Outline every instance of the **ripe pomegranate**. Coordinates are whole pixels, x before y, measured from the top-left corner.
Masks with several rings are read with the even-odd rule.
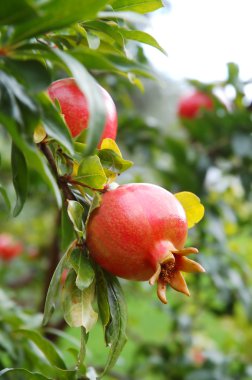
[[[92,212],[87,225],[87,238],[86,242],[91,256],[99,265],[112,274],[130,280],[149,281],[152,286],[157,281],[157,290],[158,296],[163,303],[167,303],[165,291],[168,284],[176,290],[189,295],[186,283],[180,271],[189,272],[203,272],[204,270],[199,264],[187,258],[187,254],[199,252],[196,248],[184,248],[188,229],[185,211],[180,203],[173,194],[156,185],[141,183],[133,183],[120,186],[103,194],[101,205]]]
[[[48,91],[50,98],[54,101],[57,99],[60,105],[62,114],[64,115],[65,121],[73,137],[78,136],[82,131],[88,127],[89,113],[87,101],[85,96],[79,88],[73,78],[66,78],[54,82],[49,86]],[[103,139],[108,138],[115,140],[117,132],[117,114],[115,105],[110,95],[105,89],[101,87],[106,110],[106,120],[102,136],[99,145],[99,147]]]
[[[23,245],[19,242],[15,241],[15,240],[12,235],[11,235],[4,233],[0,235],[0,258],[4,261],[10,261],[21,254],[23,250]]]
[[[192,94],[181,98],[181,99],[178,105],[178,116],[182,118],[192,119],[197,118],[201,109],[206,109],[210,110],[213,109],[213,102],[211,98],[207,95],[203,93],[199,92],[196,92]]]

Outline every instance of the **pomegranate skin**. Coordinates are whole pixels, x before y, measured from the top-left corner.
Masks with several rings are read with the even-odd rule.
[[[187,222],[185,213],[182,206],[173,194],[166,190],[156,185],[140,183],[133,183],[120,186],[114,190],[108,191],[102,196],[102,201],[100,207],[94,210],[89,219],[87,226],[87,244],[91,257],[102,267],[109,272],[115,275],[126,279],[143,281],[148,280],[155,272],[160,262],[166,257],[169,250],[178,250],[183,249],[187,236]]]
[[[200,92],[196,92],[188,96],[183,97],[180,101],[178,107],[178,116],[182,118],[193,119],[197,117],[198,116],[201,109],[207,109],[209,110],[213,109],[213,103],[211,98],[205,94]]]
[[[7,262],[13,260],[13,259],[21,254],[23,250],[23,246],[20,242],[16,242],[12,236],[8,234],[2,233],[4,234],[0,234],[0,259]]]
[[[48,91],[50,97],[54,102],[57,98],[61,108],[61,111],[64,116],[65,121],[73,137],[78,136],[82,131],[88,127],[89,113],[87,99],[81,91],[73,78],[66,78],[54,82],[49,86]],[[99,145],[99,147],[103,139],[108,138],[115,140],[117,132],[117,113],[115,105],[110,95],[104,88],[100,87],[101,88],[106,110],[106,120],[102,136]]]

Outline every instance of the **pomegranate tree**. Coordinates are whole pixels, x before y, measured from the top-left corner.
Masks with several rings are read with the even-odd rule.
[[[192,94],[182,97],[178,105],[178,116],[182,118],[192,119],[197,118],[201,109],[206,109],[210,110],[213,109],[213,102],[211,98],[207,95],[204,93],[197,91]]]
[[[73,137],[77,136],[88,127],[89,116],[89,112],[87,100],[85,96],[78,86],[73,78],[66,78],[54,82],[49,86],[48,91],[50,97],[53,101],[57,100],[59,104],[66,123]],[[104,102],[106,111],[106,119],[104,128],[99,145],[100,145],[103,139],[108,138],[115,140],[117,132],[117,113],[115,105],[110,95],[104,88],[100,87],[102,92]]]
[[[185,257],[191,253],[197,253],[198,249],[190,247],[185,249],[184,245],[187,237],[188,225],[184,208],[174,195],[168,191],[156,185],[141,183],[133,183],[120,186],[113,190],[107,191],[102,197],[101,205],[92,212],[87,225],[87,244],[91,257],[102,267],[109,272],[124,279],[143,281],[149,280],[151,285],[157,282],[157,293],[159,298],[163,303],[167,303],[166,296],[166,286],[169,285],[176,290],[189,295],[187,285],[181,272],[204,272],[203,266]]]

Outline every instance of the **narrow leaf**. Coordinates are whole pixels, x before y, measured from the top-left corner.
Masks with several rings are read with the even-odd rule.
[[[20,149],[13,143],[12,146],[11,157],[12,169],[13,183],[15,190],[17,199],[16,200],[16,204],[13,213],[14,216],[17,216],[21,211],[26,200],[28,188],[28,173],[26,161],[24,155]]]
[[[24,17],[21,18],[15,28],[12,38],[12,42],[17,42],[27,38],[36,36],[40,34],[44,33],[64,27],[70,26],[71,24],[85,20],[94,18],[99,10],[103,9],[107,2],[107,0],[87,0],[83,1],[75,0],[68,1],[68,0],[53,0],[48,1],[39,1],[33,2],[33,8],[37,13],[26,12]]]
[[[59,208],[60,208],[62,204],[62,200],[60,192],[56,181],[48,167],[46,162],[44,158],[40,152],[33,146],[28,144],[24,139],[20,138],[20,134],[17,125],[14,120],[1,113],[0,110],[0,123],[7,129],[11,136],[16,146],[22,151],[29,166],[34,169],[41,175],[44,180],[53,191]]]
[[[179,192],[181,193],[176,193],[175,196],[179,201],[182,205],[185,211],[188,225],[188,229],[192,227],[196,224],[203,218],[204,214],[204,206],[200,203],[200,199],[194,194],[190,192]]]
[[[109,355],[103,373],[103,375],[113,367],[117,360],[125,344],[127,339],[126,335],[127,315],[127,311],[123,293],[121,287],[117,278],[106,273],[105,276],[107,284],[108,294],[108,300],[110,308],[111,319],[105,330],[105,338],[107,343],[110,347]]]
[[[9,199],[8,196],[6,189],[1,185],[0,186],[0,192],[4,200],[8,210],[9,212],[11,208],[11,204]]]
[[[20,334],[30,340],[39,348],[50,363],[52,365],[54,365],[62,369],[66,369],[65,363],[64,362],[62,358],[57,351],[53,344],[49,340],[45,338],[36,331],[34,331],[26,329],[20,329],[16,331],[19,335]]]
[[[110,309],[108,297],[108,289],[106,279],[104,273],[100,266],[96,266],[96,289],[97,301],[99,312],[99,316],[101,320],[104,329],[104,333],[109,323],[111,318],[110,313]]]
[[[48,135],[52,137],[62,146],[70,153],[73,154],[74,152],[72,139],[68,128],[56,108],[50,100],[45,94],[40,94],[39,97],[42,114],[42,121],[44,125],[46,131]]]
[[[112,2],[112,6],[115,12],[116,11],[132,11],[144,14],[144,13],[151,12],[160,8],[163,7],[163,2],[160,0],[137,0],[139,1],[133,0],[115,0]]]
[[[37,372],[31,372],[23,368],[7,368],[0,371],[0,377],[5,376],[4,379],[8,380],[9,379],[10,380],[18,378],[22,378],[24,380],[51,380],[51,377],[47,377]]]
[[[63,270],[68,260],[70,255],[76,244],[75,240],[69,247],[59,262],[53,275],[49,286],[46,298],[45,306],[44,310],[43,325],[47,324],[55,309],[57,301],[58,301],[58,294],[60,287],[60,281]]]
[[[122,35],[123,36],[127,39],[134,40],[142,43],[147,44],[151,46],[156,48],[166,55],[167,55],[166,51],[161,47],[154,37],[147,33],[142,31],[132,30],[128,30],[121,28],[119,30]]]
[[[50,73],[45,64],[44,64],[39,61],[34,59],[24,60],[9,59],[5,62],[8,66],[9,70],[23,86],[27,88],[29,92],[36,94],[47,89],[51,81]]]

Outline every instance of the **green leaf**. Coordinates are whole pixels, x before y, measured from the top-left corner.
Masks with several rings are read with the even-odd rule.
[[[200,199],[194,194],[190,192],[179,192],[181,193],[176,193],[175,196],[179,201],[182,205],[185,211],[188,225],[188,228],[191,228],[196,224],[203,218],[204,214],[204,206],[200,203]]]
[[[64,252],[65,252],[71,243],[75,238],[74,230],[73,227],[72,223],[69,218],[67,211],[67,208],[63,205],[61,213],[61,251]]]
[[[16,146],[22,151],[29,166],[34,169],[41,175],[44,180],[53,191],[59,208],[60,208],[62,204],[62,200],[60,192],[56,181],[48,167],[46,162],[44,158],[40,152],[33,146],[28,144],[24,139],[20,138],[20,135],[18,127],[14,120],[1,113],[0,110],[0,123],[7,129],[11,136]]]
[[[161,0],[137,0],[139,1],[133,0],[114,0],[112,3],[113,10],[116,11],[132,11],[144,14],[144,13],[151,12],[158,9],[163,7],[163,4]]]
[[[79,202],[71,200],[68,200],[68,207],[67,209],[68,215],[73,224],[74,228],[74,229],[78,234],[81,238],[84,234],[84,230],[83,217],[84,209],[82,205]]]
[[[115,151],[108,149],[101,149],[103,150],[99,150],[98,155],[106,175],[109,177],[115,173],[115,174],[119,174],[125,171],[131,167],[133,166],[133,162],[131,161],[126,160],[119,156]]]
[[[33,100],[27,93],[24,88],[14,77],[9,75],[3,71],[0,71],[0,80],[8,91],[11,91],[12,95],[16,98],[27,108],[31,111],[36,112],[37,110],[35,104]]]
[[[87,142],[86,155],[91,154],[96,148],[100,140],[105,124],[106,113],[105,108],[103,96],[100,88],[94,79],[82,65],[75,59],[69,55],[57,49],[54,49],[54,53],[64,62],[68,69],[74,77],[78,85],[85,95],[88,105],[89,113],[89,117],[87,137]]]
[[[45,94],[40,94],[39,97],[42,114],[42,121],[48,135],[55,139],[55,140],[71,154],[74,152],[72,139],[69,130],[60,114],[58,112],[56,108],[50,100]]]
[[[93,310],[92,303],[94,299],[95,285],[94,281],[89,287],[82,291],[76,287],[76,276],[75,271],[71,270],[67,278],[62,291],[62,304],[64,313],[64,317],[66,321],[70,327],[77,327],[84,326],[88,333],[92,328],[96,322],[98,317],[97,313]]]
[[[92,203],[89,209],[88,215],[85,223],[87,225],[89,219],[91,214],[93,211],[95,209],[99,207],[102,201],[102,196],[97,192],[95,192],[93,198]]]
[[[67,250],[59,262],[52,277],[48,290],[46,298],[45,306],[44,310],[43,325],[46,325],[51,317],[54,311],[56,306],[56,302],[58,301],[58,294],[60,287],[60,281],[62,273],[71,253],[74,248],[76,244],[75,240],[68,248]]]
[[[10,379],[10,380],[18,378],[22,378],[24,380],[51,380],[51,377],[47,377],[39,373],[35,372],[31,372],[23,368],[7,368],[0,371],[0,376],[1,378],[4,374],[6,380]]]
[[[12,169],[13,183],[15,190],[17,199],[15,207],[13,213],[14,216],[17,216],[21,211],[26,200],[28,188],[28,173],[26,161],[24,156],[21,150],[14,144],[12,144],[11,159]]]
[[[85,256],[84,252],[78,249],[77,249],[72,252],[70,259],[70,262],[77,275],[76,282],[76,286],[81,290],[83,290],[87,288],[91,285],[94,280],[95,275],[94,270],[89,259]]]
[[[11,209],[11,204],[9,199],[8,196],[6,189],[0,184],[0,192],[4,200],[8,210],[9,212]]]
[[[36,331],[34,331],[26,329],[20,329],[16,331],[16,332],[30,340],[39,348],[50,363],[50,364],[60,368],[62,369],[66,369],[65,363],[64,362],[62,358],[59,354],[54,346],[51,342]]]
[[[135,61],[126,57],[115,54],[108,53],[95,51],[84,47],[79,47],[71,51],[71,55],[77,59],[85,65],[87,69],[94,70],[98,70],[118,73],[124,76],[128,76],[129,73],[133,73],[149,78],[154,79],[153,72],[148,66],[141,63]]]
[[[110,313],[110,309],[108,297],[108,291],[107,282],[105,277],[104,272],[99,266],[96,266],[96,291],[97,301],[99,312],[99,316],[101,320],[104,330],[104,334],[105,332],[107,327],[111,319]]]
[[[147,33],[142,31],[135,30],[131,30],[124,28],[120,27],[115,23],[111,24],[103,21],[92,21],[84,24],[86,28],[94,30],[98,35],[105,40],[109,39],[123,47],[124,43],[125,43],[124,39],[134,40],[143,43],[147,44],[154,47],[158,49],[165,54],[166,54],[165,50],[161,47],[154,37]]]
[[[117,278],[105,272],[105,277],[107,285],[108,295],[108,299],[110,310],[111,319],[109,323],[105,329],[105,337],[106,343],[110,346],[110,350],[108,358],[102,376],[113,367],[117,360],[125,344],[127,339],[126,335],[127,317],[127,310],[126,305],[121,287],[119,282]]]
[[[16,78],[22,85],[28,89],[28,91],[36,94],[47,89],[51,82],[51,77],[49,71],[44,64],[39,61],[34,59],[24,60],[9,59],[5,62],[8,69]]]
[[[35,12],[30,14],[26,13],[24,18],[15,27],[11,42],[18,42],[28,38],[36,36],[43,33],[44,34],[50,31],[65,27],[77,22],[94,18],[99,10],[101,10],[106,4],[108,0],[96,0],[98,1],[88,0],[83,1],[75,0],[54,0],[42,1],[34,0],[30,2]],[[14,4],[13,3],[12,12],[14,8]]]
[[[134,40],[142,43],[147,44],[151,46],[156,48],[166,55],[167,55],[166,51],[161,47],[154,37],[147,33],[142,31],[128,30],[121,28],[120,27],[119,31],[123,37],[124,37],[127,39]]]
[[[103,189],[106,183],[107,179],[99,158],[99,157],[95,155],[96,156],[90,156],[83,159],[80,163],[77,174],[76,181],[80,182],[83,184],[95,189]]]

